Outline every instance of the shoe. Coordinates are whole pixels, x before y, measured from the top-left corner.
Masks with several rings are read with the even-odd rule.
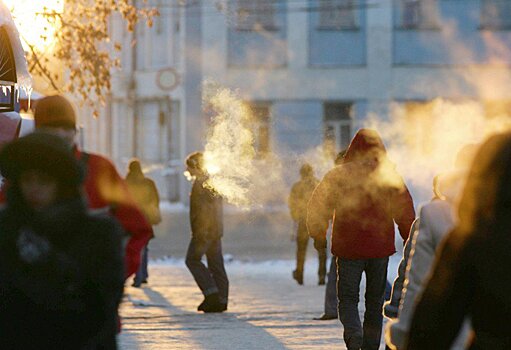
[[[141,284],[148,284],[148,280],[146,279],[145,279],[141,281]]]
[[[201,304],[197,307],[197,311],[204,311],[204,306],[206,302],[206,299],[204,299]]]
[[[137,282],[134,281],[131,285],[132,287],[139,288],[141,287],[141,283]]]
[[[322,321],[329,320],[337,319],[338,318],[337,315],[333,315],[323,314],[319,317],[313,318],[313,320],[318,320]]]
[[[320,276],[318,281],[318,285],[324,285],[326,284],[325,280],[325,276]]]
[[[201,305],[199,305],[198,309],[200,308],[202,309],[198,311],[202,311],[206,313],[217,313],[222,312],[227,310],[227,304],[225,303],[221,303],[219,299],[219,294],[217,293],[213,293],[213,294],[206,296],[205,299]]]
[[[292,275],[295,280],[296,280],[299,285],[303,285],[303,272],[301,272],[301,273],[296,270],[294,270]]]

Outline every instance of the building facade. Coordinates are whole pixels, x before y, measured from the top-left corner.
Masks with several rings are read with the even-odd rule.
[[[511,0],[246,0],[200,1],[152,0],[150,5],[159,7],[161,15],[151,29],[141,26],[133,33],[125,32],[117,19],[112,22],[112,35],[125,45],[121,55],[123,70],[116,74],[113,91],[103,115],[96,120],[88,120],[85,126],[85,146],[110,155],[119,167],[125,167],[131,157],[139,157],[157,183],[163,198],[177,202],[185,201],[188,190],[182,164],[187,153],[203,148],[209,120],[202,110],[201,84],[207,79],[236,90],[254,113],[254,138],[259,151],[298,154],[327,143],[334,152],[346,147],[356,129],[364,125],[371,114],[381,119],[390,118],[390,106],[397,103],[409,110],[423,106],[438,97],[454,101],[466,99],[480,101],[489,115],[495,110],[510,112],[511,88],[486,88],[497,80],[499,86],[510,86],[511,44]]]

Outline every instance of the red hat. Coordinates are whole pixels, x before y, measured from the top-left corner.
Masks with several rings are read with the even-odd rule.
[[[42,99],[38,100],[34,115],[35,126],[36,128],[47,127],[59,127],[71,129],[76,129],[76,113],[71,103],[64,97],[59,95],[43,97]]]

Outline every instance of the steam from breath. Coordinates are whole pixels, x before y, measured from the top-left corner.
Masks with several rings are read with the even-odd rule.
[[[211,126],[207,138],[204,155],[206,169],[210,176],[207,185],[213,188],[230,203],[246,209],[280,201],[284,197],[281,172],[282,168],[280,161],[271,154],[259,155],[254,145],[254,121],[250,110],[234,91],[221,87],[211,82],[206,82],[203,89],[204,105],[212,114]]]
[[[453,102],[438,98],[428,103],[402,105],[396,104],[391,107],[391,120],[383,121],[374,115],[370,116],[366,126],[377,129],[386,143],[390,159],[398,166],[399,171],[413,187],[419,188],[423,191],[432,187],[432,180],[435,175],[443,173],[452,169],[458,152],[467,144],[479,144],[492,134],[511,129],[511,120],[505,115],[500,115],[490,119],[486,115],[485,110],[480,102],[473,101]],[[378,170],[383,181],[392,181],[392,177],[385,174],[391,174],[391,167],[382,167]]]

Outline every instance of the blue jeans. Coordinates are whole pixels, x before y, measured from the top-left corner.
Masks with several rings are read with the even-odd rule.
[[[148,263],[148,244],[142,249],[141,256],[141,260],[139,268],[136,274],[134,279],[134,283],[135,285],[139,285],[143,282],[147,282],[148,276],[148,267],[147,269]]]
[[[204,296],[207,296],[215,293],[219,294],[220,302],[227,304],[229,283],[225,269],[220,238],[211,240],[199,240],[192,236],[188,249],[185,262],[187,266]],[[206,255],[207,261],[207,267],[201,260],[204,255]]]
[[[388,257],[384,258],[351,260],[347,259],[337,258],[337,262],[338,284],[337,283],[339,304],[338,311],[341,322],[344,327],[344,340],[349,350],[378,350],[380,345],[383,318],[382,313],[382,308],[387,281],[387,275]],[[365,309],[363,327],[360,320],[358,307],[361,277],[365,271],[366,277]]]

